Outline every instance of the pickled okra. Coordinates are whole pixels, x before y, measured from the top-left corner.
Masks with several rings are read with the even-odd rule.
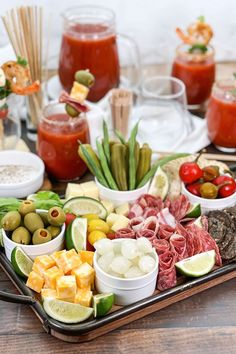
[[[152,151],[148,144],[144,143],[139,152],[139,162],[137,170],[136,179],[137,177],[137,184],[138,184],[150,169],[151,165],[151,161]]]
[[[112,145],[111,152],[111,168],[112,174],[118,186],[120,191],[125,191],[128,189],[127,180],[127,157],[126,159],[127,148],[126,146],[120,143],[116,143]]]

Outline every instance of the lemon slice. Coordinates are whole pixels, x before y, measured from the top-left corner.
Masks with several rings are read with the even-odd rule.
[[[77,251],[82,250],[86,250],[87,229],[87,219],[85,218],[75,218],[68,226],[66,232],[66,248],[69,250],[73,248]]]
[[[48,315],[54,319],[64,323],[77,323],[82,322],[89,318],[93,313],[93,309],[89,307],[86,307],[81,305],[55,299],[49,298],[45,298],[43,305],[45,311]]]
[[[109,293],[107,294],[98,294],[93,297],[94,316],[95,317],[101,317],[106,315],[111,309],[114,303],[114,295],[113,293]]]
[[[17,246],[17,247],[14,248],[11,254],[11,262],[14,269],[17,274],[23,277],[27,278],[32,269],[33,265],[33,261],[29,258],[21,248]]]
[[[155,175],[154,176],[149,189],[148,193],[154,196],[160,196],[163,201],[167,195],[169,188],[169,181],[167,175],[162,169],[163,168],[159,167],[158,168]]]
[[[175,264],[175,265],[179,272],[186,276],[195,277],[199,277],[204,275],[210,272],[213,268],[215,264],[215,249],[210,251],[198,254],[183,260]]]

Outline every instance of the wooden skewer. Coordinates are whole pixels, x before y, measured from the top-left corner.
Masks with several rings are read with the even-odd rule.
[[[203,153],[200,155],[207,159],[212,160],[219,160],[229,162],[236,162],[236,155],[228,154],[207,153]],[[153,154],[157,154],[161,156],[167,156],[173,154],[173,152],[167,152],[157,151],[153,150]]]

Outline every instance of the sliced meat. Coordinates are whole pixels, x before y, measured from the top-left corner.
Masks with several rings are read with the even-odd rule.
[[[143,230],[150,230],[154,231],[156,237],[159,227],[159,223],[157,217],[153,216],[151,216],[149,217],[143,222],[142,227]]]
[[[130,238],[135,239],[136,237],[135,231],[129,228],[123,228],[119,230],[118,230],[115,235],[115,238]]]
[[[161,239],[169,240],[169,239],[174,232],[175,232],[175,228],[172,227],[168,225],[164,224],[160,224],[158,234],[158,238]]]
[[[174,228],[176,225],[176,221],[174,217],[170,212],[168,208],[164,208],[157,214],[157,218],[160,224],[163,224],[168,225]]]
[[[147,207],[146,207],[143,212],[143,217],[146,218],[150,217],[151,216],[156,216],[158,212],[156,209],[157,208]]]
[[[143,208],[138,204],[136,203],[132,205],[128,214],[128,218],[131,219],[135,217],[138,217],[143,215]]]
[[[177,282],[176,270],[175,267],[174,267],[167,269],[159,273],[157,284],[157,289],[161,291],[163,291],[173,287],[176,286]]]
[[[174,200],[166,200],[165,205],[165,206],[169,208],[170,213],[174,216],[177,221],[179,221],[184,218],[188,211],[190,207],[190,203],[188,199],[185,195],[180,195]]]
[[[138,217],[136,217],[132,219],[131,220],[129,224],[132,229],[136,232],[142,228],[142,224],[144,221],[144,217],[140,216]]]
[[[136,238],[144,237],[148,239],[151,243],[155,240],[157,239],[156,235],[154,231],[149,229],[141,229],[143,230],[139,230],[136,234]]]
[[[186,239],[184,236],[176,234],[173,234],[170,238],[169,240],[170,246],[171,251],[175,254],[176,258],[176,262],[183,260],[183,259],[188,257],[188,255],[186,245]]]
[[[152,244],[156,251],[158,255],[162,254],[170,250],[170,245],[168,241],[164,239],[157,239],[153,240]]]

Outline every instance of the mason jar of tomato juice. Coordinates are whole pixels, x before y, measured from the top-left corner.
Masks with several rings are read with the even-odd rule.
[[[37,148],[39,156],[41,157],[45,164],[46,169],[49,175],[57,180],[64,181],[70,181],[78,179],[84,174],[87,168],[85,164],[78,155],[78,141],[85,143],[89,143],[89,129],[85,114],[80,114],[77,118],[72,118],[66,113],[64,104],[58,103],[52,103],[44,108],[43,114],[38,127],[38,141]]]

